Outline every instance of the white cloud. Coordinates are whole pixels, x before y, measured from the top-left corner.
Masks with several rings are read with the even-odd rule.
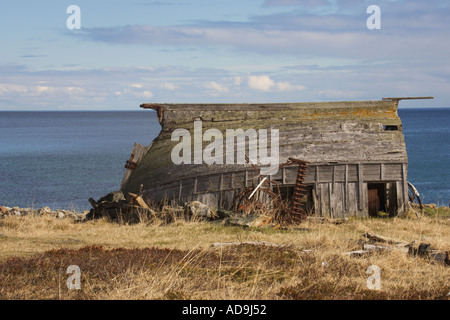
[[[43,93],[48,92],[50,91],[50,87],[46,86],[36,86],[38,87],[34,87],[34,88],[37,93],[38,94],[39,94]]]
[[[269,89],[275,85],[275,83],[269,76],[265,75],[260,75],[262,76],[249,76],[248,79],[248,85],[252,88],[256,90],[263,91],[268,91]]]
[[[67,96],[76,96],[85,93],[85,90],[79,87],[67,86],[56,87],[56,86],[28,85],[8,84],[0,84],[0,94],[4,95],[7,94],[12,95],[19,94],[26,96],[41,96],[54,97],[66,95]]]
[[[248,73],[239,69],[226,71],[219,69],[196,69],[181,67],[154,66],[151,71],[133,67],[125,68],[69,70],[61,71],[50,70],[38,71],[20,69],[16,74],[0,73],[0,108],[5,110],[18,109],[76,109],[80,108],[103,109],[122,109],[138,110],[141,103],[149,102],[156,97],[160,102],[207,103],[241,102],[252,103],[326,101],[379,99],[389,96],[436,96],[435,100],[427,101],[429,106],[445,106],[450,99],[448,88],[450,67],[443,65],[435,66],[432,60],[425,66],[418,64],[412,68],[409,60],[402,63],[365,63],[350,65],[331,65],[327,66],[312,64],[282,65],[264,73]],[[140,89],[130,84],[143,84]],[[410,106],[412,102],[402,104]],[[174,91],[166,90],[176,87]]]
[[[142,85],[138,86],[133,86],[129,85],[128,87],[124,87],[122,91],[115,91],[114,94],[119,97],[126,97],[124,96],[132,97],[143,98],[148,99],[153,98],[153,93],[147,90],[143,91],[141,90],[137,90],[143,88],[143,86]]]
[[[283,92],[292,91],[298,91],[305,90],[305,86],[301,85],[294,85],[287,81],[276,82],[266,75],[259,76],[248,76],[248,85],[252,88],[256,90],[263,91],[279,91]]]
[[[28,92],[28,90],[26,86],[14,84],[6,83],[8,84],[0,84],[0,92],[4,93],[2,94],[19,93],[24,93]]]
[[[149,91],[144,91],[141,95],[142,97],[147,98],[148,98],[148,99],[153,97],[153,93],[152,93]]]
[[[65,87],[65,90],[71,95],[81,95],[85,93],[85,89],[78,87]]]
[[[225,93],[229,91],[230,90],[226,87],[219,84],[214,81],[212,81],[206,85],[206,87],[214,90],[218,92]]]
[[[302,85],[293,85],[286,81],[283,82],[278,82],[276,85],[278,90],[281,91],[299,91],[307,89]]]

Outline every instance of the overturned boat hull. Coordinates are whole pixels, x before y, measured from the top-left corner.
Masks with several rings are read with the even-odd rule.
[[[311,214],[334,217],[367,216],[383,211],[395,216],[406,209],[408,199],[407,174],[407,155],[401,121],[397,113],[399,99],[392,98],[378,101],[352,101],[308,103],[252,104],[142,104],[142,108],[155,110],[162,130],[138,163],[128,170],[121,187],[121,191],[136,193],[141,191],[144,196],[155,201],[168,200],[174,203],[183,203],[198,200],[214,208],[229,208],[238,194],[243,188],[258,184],[261,178],[251,163],[228,163],[224,160],[221,164],[189,163],[175,164],[171,156],[173,148],[180,143],[171,138],[175,130],[183,129],[194,135],[194,121],[201,121],[203,133],[212,128],[223,132],[224,146],[227,129],[258,129],[279,130],[279,165],[287,162],[289,158],[302,159],[309,162],[302,183],[307,187],[305,193],[308,210]],[[285,166],[269,177],[271,181],[275,181],[286,195],[292,192],[297,182],[298,164]],[[209,143],[203,141],[202,147]]]

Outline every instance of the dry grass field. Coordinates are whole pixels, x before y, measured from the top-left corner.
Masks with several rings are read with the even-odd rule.
[[[400,218],[350,219],[340,225],[308,221],[295,228],[291,227],[284,229],[231,227],[212,222],[186,222],[181,220],[165,225],[158,223],[119,224],[101,220],[76,223],[70,219],[57,219],[49,217],[6,217],[0,220],[0,299],[251,299],[273,300],[286,299],[450,299],[450,267],[421,257],[415,257],[398,250],[389,250],[358,257],[349,257],[345,252],[360,249],[364,233],[369,232],[407,242],[417,241],[431,243],[433,248],[448,251],[450,247],[450,221],[448,208],[440,208],[418,218],[413,214]],[[69,290],[66,283],[71,274],[65,273],[70,265],[80,266],[81,274],[81,290]],[[367,287],[367,268],[372,265],[380,266],[381,290],[372,290]],[[244,242],[262,241],[283,246],[251,245],[246,244],[214,248],[213,243]]]

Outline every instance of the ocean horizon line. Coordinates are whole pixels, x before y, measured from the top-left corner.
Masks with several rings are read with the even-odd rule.
[[[51,110],[47,109],[39,110],[0,110],[0,113],[7,112],[18,112],[16,113],[25,112],[146,112],[149,110],[140,109],[139,107],[136,109],[115,109],[111,110],[97,109],[85,109],[79,110],[75,109],[61,110]],[[450,109],[450,106],[446,107],[405,107],[399,106],[398,109],[401,110],[437,110]],[[156,112],[155,111],[150,109],[150,111]],[[231,103],[229,104],[233,104],[235,103]],[[194,104],[196,103],[191,103]]]

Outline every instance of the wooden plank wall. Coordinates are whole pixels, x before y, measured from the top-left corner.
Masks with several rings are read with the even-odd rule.
[[[408,200],[406,178],[407,163],[383,163],[379,164],[357,163],[355,164],[331,164],[313,165],[308,168],[305,180],[305,184],[313,186],[313,194],[315,214],[337,218],[351,216],[368,216],[368,183],[378,182],[383,183],[389,183],[396,186],[397,205],[398,213],[402,213],[405,209]],[[179,203],[197,200],[216,208],[229,208],[238,192],[245,186],[256,186],[259,181],[253,170],[202,176],[182,180],[146,190],[144,195],[156,200],[168,199]],[[276,175],[269,177],[280,185],[294,186],[297,172],[297,166],[284,167]]]

